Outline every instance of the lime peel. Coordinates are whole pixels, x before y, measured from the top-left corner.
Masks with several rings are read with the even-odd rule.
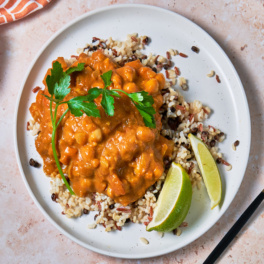
[[[171,231],[179,226],[185,219],[190,207],[192,198],[192,189],[191,182],[187,173],[180,164],[172,163],[171,167],[168,173],[158,200],[157,205],[154,211],[153,219],[146,228],[148,232],[154,230],[156,231],[167,232]]]
[[[206,145],[199,139],[193,135],[189,133],[188,138],[190,139],[191,145],[193,150],[200,170],[207,190],[207,192],[211,201],[211,209],[214,209],[216,206],[220,204],[222,195],[222,186],[221,177],[218,168],[214,159],[212,155]]]

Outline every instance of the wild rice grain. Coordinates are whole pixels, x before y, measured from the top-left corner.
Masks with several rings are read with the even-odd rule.
[[[40,90],[42,89],[38,86],[36,87],[31,91],[34,93],[36,93]]]
[[[51,197],[52,201],[56,202],[56,200],[58,197],[58,195],[54,193],[52,193]]]
[[[146,45],[147,45],[149,41],[149,37],[146,36],[142,41],[143,44]]]
[[[140,240],[143,244],[148,245],[149,243],[149,242],[146,238],[142,237],[141,236]]]
[[[90,211],[84,208],[83,210],[83,214],[88,214],[89,212]]]
[[[235,148],[236,147],[239,146],[240,143],[239,140],[236,140],[234,143]]]
[[[89,224],[86,226],[90,229],[96,229],[94,228],[98,225],[95,223],[91,224]]]
[[[167,51],[166,54],[167,59],[170,60],[171,58],[171,56],[170,52]]]
[[[189,56],[183,53],[179,53],[180,56],[184,58],[187,58]]]
[[[178,67],[174,67],[174,68],[176,75],[180,75],[180,72]]]
[[[214,147],[216,143],[217,142],[213,139],[212,141],[211,139],[210,146],[213,147]]]
[[[165,70],[166,78],[169,79],[170,75],[169,77],[169,73],[168,70]]]
[[[226,171],[230,171],[232,169],[232,165],[231,164],[225,167],[226,169]]]
[[[33,167],[38,168],[41,166],[40,163],[39,163],[32,158],[29,160],[29,165]]]
[[[163,238],[164,234],[164,232],[157,232],[160,238]]]
[[[221,158],[217,158],[216,161],[219,165],[220,164],[222,163],[222,159]]]
[[[207,73],[207,77],[211,78],[212,77],[216,74],[215,73],[213,70],[208,74]]]
[[[194,46],[192,46],[191,49],[193,52],[198,53],[200,52],[198,51],[200,51],[198,47]]]

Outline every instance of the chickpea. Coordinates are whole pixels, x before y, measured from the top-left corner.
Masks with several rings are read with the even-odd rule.
[[[159,73],[154,77],[158,80],[159,84],[159,88],[162,89],[164,88],[165,84],[165,79],[163,74]]]
[[[92,72],[91,76],[93,79],[97,79],[100,75],[100,72],[97,70],[96,70]]]
[[[156,74],[154,71],[153,72],[151,68],[147,67],[141,67],[139,70],[139,75],[144,79],[148,79],[153,78],[157,75]]]
[[[140,91],[139,90],[136,84],[132,82],[128,82],[130,83],[126,83],[123,88],[124,91],[128,93],[132,93]]]
[[[129,66],[125,66],[121,68],[116,71],[122,76],[125,81],[129,82],[133,82],[136,76],[136,74],[135,69]]]
[[[113,73],[111,79],[113,83],[115,88],[118,89],[122,89],[122,79],[119,75],[114,72]]]
[[[97,80],[99,81],[95,81],[93,82],[91,87],[97,87],[103,89],[104,87],[104,82],[101,80]]]
[[[141,126],[143,127],[138,127],[137,130],[137,134],[136,134],[138,139],[141,141],[145,142],[149,142],[154,141],[155,137],[155,135],[153,131],[150,128],[146,127],[145,127]]]
[[[144,82],[145,91],[146,91],[150,94],[156,94],[159,90],[159,81],[158,83],[157,79],[154,78],[149,80],[145,83]]]
[[[100,128],[98,128],[96,129],[90,133],[89,138],[89,142],[94,142],[98,143],[102,141],[102,136],[103,138],[102,132]]]
[[[92,159],[94,159],[95,152],[94,148],[88,145],[86,145],[80,148],[80,153],[82,157],[82,159],[86,162],[90,163]]]
[[[76,132],[74,136],[76,141],[79,145],[85,145],[87,142],[87,137],[86,133],[80,132],[77,133]]]
[[[95,169],[96,168],[98,167],[100,163],[99,159],[93,159],[92,161],[92,165]]]

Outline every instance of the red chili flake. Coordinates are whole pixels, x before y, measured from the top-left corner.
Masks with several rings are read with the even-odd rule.
[[[167,59],[170,60],[171,58],[171,56],[170,52],[167,51],[166,54]]]
[[[226,161],[222,159],[221,158],[221,163],[227,166],[230,166],[230,164]]]
[[[166,74],[166,78],[169,78],[169,73],[166,69],[165,74]]]
[[[179,53],[180,56],[186,58],[189,56],[183,53]]]
[[[71,59],[72,58],[78,59],[78,56],[74,55],[71,55]]]
[[[158,59],[160,55],[157,55],[154,61],[157,66],[158,63]]]
[[[215,133],[216,129],[212,126],[210,125],[208,126],[210,130],[211,127]]]
[[[138,41],[136,37],[135,36],[131,36],[132,41],[137,42]]]
[[[144,222],[144,226],[145,224],[146,226],[150,223],[148,222]]]
[[[179,68],[175,66],[174,68],[176,75],[180,75],[180,73]]]
[[[151,222],[153,218],[152,217],[148,217],[149,221],[150,222]]]
[[[41,88],[38,86],[36,87],[31,91],[34,93],[38,92]]]
[[[97,201],[97,203],[99,211],[101,211],[101,205],[99,201]]]
[[[115,209],[118,211],[129,213],[131,212],[131,209],[119,207],[120,208]]]
[[[27,122],[27,131],[31,130],[29,128],[30,124],[31,123]]]
[[[189,119],[190,123],[194,117],[194,114],[190,114]]]
[[[176,107],[175,105],[176,109],[183,111],[185,111],[186,110],[184,106],[180,105],[176,105]]]
[[[105,229],[106,227],[106,226],[103,222],[102,224]]]
[[[219,83],[221,83],[220,79],[218,75],[216,75],[216,81]]]
[[[199,131],[201,131],[202,133],[203,129],[203,124],[199,124],[198,127]]]
[[[150,216],[152,219],[153,215],[153,207],[150,207]]]
[[[63,215],[65,215],[65,212],[63,211],[60,213]]]

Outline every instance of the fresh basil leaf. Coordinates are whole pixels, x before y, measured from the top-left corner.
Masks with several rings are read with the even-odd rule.
[[[107,72],[105,72],[105,73],[101,75],[101,77],[103,80],[105,85],[104,89],[105,89],[110,86],[112,82],[111,79],[112,74],[112,70],[111,70]]]
[[[84,69],[85,63],[78,63],[78,65],[74,67],[69,68],[66,72],[66,74],[70,75],[72,73],[78,71],[82,71]]]
[[[100,113],[95,103],[93,102],[87,102],[87,96],[79,96],[73,98],[67,102],[69,108],[72,114],[78,117],[82,116],[84,111],[87,116],[100,117]]]
[[[54,94],[54,91],[56,83],[59,83],[61,78],[63,78],[64,73],[60,63],[57,61],[56,60],[53,64],[51,71],[51,75],[48,75],[46,78],[46,83],[48,87],[48,90],[51,96]]]

